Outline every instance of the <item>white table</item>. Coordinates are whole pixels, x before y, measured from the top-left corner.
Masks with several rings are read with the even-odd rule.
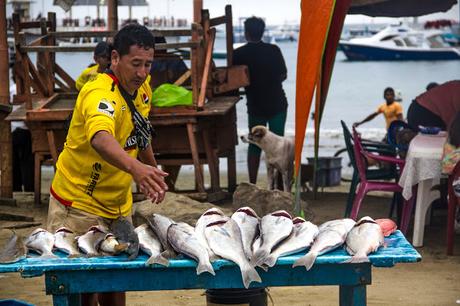
[[[446,140],[446,135],[444,131],[437,135],[428,135],[418,134],[411,142],[407,153],[405,165],[398,184],[403,188],[402,196],[407,200],[411,198],[412,194],[412,187],[418,183],[415,211],[413,239],[412,244],[416,247],[423,246],[423,241],[425,221],[430,205],[435,198],[435,194],[431,191],[431,187],[441,178],[441,163],[443,150],[443,146]]]

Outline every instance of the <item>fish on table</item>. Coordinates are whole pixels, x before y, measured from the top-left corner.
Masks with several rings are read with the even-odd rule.
[[[158,214],[152,214],[151,216],[147,217],[147,221],[153,231],[156,235],[160,241],[163,248],[162,256],[168,259],[174,258],[178,255],[176,253],[168,241],[167,234],[169,227],[173,224],[177,224],[173,220],[165,216]]]
[[[211,250],[211,249],[206,239],[205,234],[205,229],[208,224],[218,221],[223,220],[227,220],[230,218],[224,214],[221,209],[215,208],[210,208],[201,215],[197,221],[194,229],[196,236],[198,240],[206,249],[208,253],[211,263],[220,258]]]
[[[259,221],[260,219],[256,212],[250,207],[240,207],[237,211],[233,213],[231,217],[238,225],[240,229],[241,233],[244,252],[249,261],[253,257],[252,246],[254,241],[259,235]]]
[[[71,230],[65,227],[61,227],[56,230],[54,236],[55,237],[54,248],[64,253],[68,254],[69,259],[70,258],[78,257],[82,255],[81,254],[78,249],[78,246],[76,238],[77,235]]]
[[[314,241],[308,253],[298,259],[294,262],[293,267],[301,266],[305,267],[307,271],[311,269],[317,257],[318,256],[333,250],[343,245],[345,241],[350,230],[352,229],[356,222],[351,219],[346,218],[344,219],[333,220],[333,222],[329,221],[327,225],[319,226],[319,232]]]
[[[178,223],[170,225],[167,232],[167,237],[170,244],[176,252],[183,254],[196,260],[198,264],[196,270],[198,275],[204,272],[208,272],[213,275],[216,275],[210,261],[208,253],[205,247],[198,240],[195,234],[194,228],[187,224]]]
[[[97,247],[98,251],[105,255],[116,255],[122,252],[127,251],[129,247],[129,243],[122,243],[116,238],[114,234],[110,233],[106,233],[104,239],[100,241],[100,243]]]
[[[146,265],[151,265],[156,263],[165,266],[169,266],[169,260],[165,258],[161,255],[163,249],[160,241],[148,224],[142,224],[135,228],[135,232],[136,232],[138,236],[140,249],[151,257],[146,261]]]
[[[367,216],[360,219],[350,231],[347,236],[346,241],[346,251],[353,257],[345,262],[352,263],[356,263],[369,262],[368,254],[375,252],[379,249],[378,248],[384,244],[384,236],[381,228],[379,224],[374,221],[371,217]]]
[[[55,239],[54,235],[46,230],[41,228],[37,228],[29,235],[25,241],[25,245],[28,249],[33,251],[41,255],[40,257],[45,258],[56,258],[57,256],[52,253],[53,247],[54,247]]]
[[[261,266],[265,261],[270,254],[274,247],[278,246],[277,245],[291,234],[293,227],[293,223],[291,215],[287,212],[283,210],[279,210],[264,216],[259,223],[261,244],[257,250],[254,254],[251,261],[254,266]]]
[[[76,237],[79,250],[83,253],[88,257],[94,257],[103,255],[98,251],[99,244],[104,240],[107,233],[107,229],[100,225],[90,227],[86,233],[80,236]]]
[[[120,217],[113,221],[110,227],[111,232],[116,238],[120,243],[124,243],[128,245],[128,246],[125,252],[129,254],[128,260],[132,260],[137,257],[139,250],[139,242],[138,237],[134,230],[134,227],[130,221],[125,217]]]
[[[236,221],[231,218],[227,220],[218,221],[208,224],[205,230],[205,235],[209,245],[214,253],[223,258],[231,261],[235,263],[240,267],[243,283],[245,288],[248,288],[251,282],[261,282],[261,278],[253,266],[251,265],[244,252],[240,229]]]
[[[4,247],[0,252],[0,264],[7,264],[14,263],[26,258],[27,253],[27,249],[24,244],[23,239],[19,236],[13,231],[11,236],[6,243]]]
[[[294,254],[304,250],[311,246],[319,231],[316,225],[300,217],[293,218],[293,229],[291,235],[283,241],[273,250],[267,258],[264,263],[269,267],[273,267],[279,257]]]

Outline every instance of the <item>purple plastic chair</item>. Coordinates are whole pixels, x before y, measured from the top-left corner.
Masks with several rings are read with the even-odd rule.
[[[366,177],[366,158],[373,159],[379,161],[395,164],[399,167],[400,171],[404,168],[405,161],[399,158],[374,154],[365,150],[362,145],[360,136],[353,127],[354,149],[354,153],[360,181],[353,204],[350,218],[355,220],[357,219],[360,207],[365,196],[368,192],[373,191],[402,192],[402,187],[396,182],[378,181],[368,180]],[[403,234],[406,234],[408,228],[411,215],[414,196],[409,200],[404,200],[402,211],[401,223],[399,227]]]

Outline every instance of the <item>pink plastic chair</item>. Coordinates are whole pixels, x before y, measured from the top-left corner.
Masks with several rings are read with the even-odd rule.
[[[354,149],[354,153],[360,181],[353,204],[350,218],[355,220],[357,219],[360,207],[365,196],[368,192],[373,191],[402,192],[402,188],[397,182],[377,181],[371,181],[366,178],[366,158],[373,159],[379,161],[395,164],[400,167],[399,168],[401,172],[406,162],[402,159],[393,157],[374,154],[365,150],[362,145],[360,136],[353,127]],[[402,211],[401,223],[399,227],[403,234],[406,234],[408,228],[411,215],[414,196],[409,201],[404,200]]]
[[[456,207],[460,205],[460,199],[455,195],[452,184],[454,180],[460,177],[460,162],[456,164],[456,165],[451,175],[449,175],[448,186],[448,192],[449,200],[448,198],[447,233],[447,255],[453,255],[454,240],[455,228],[454,230],[455,222]]]

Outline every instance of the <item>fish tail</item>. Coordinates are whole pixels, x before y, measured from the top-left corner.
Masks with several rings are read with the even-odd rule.
[[[306,270],[309,271],[313,265],[318,255],[319,254],[315,253],[310,252],[307,254],[295,261],[292,267],[303,266],[305,266]]]
[[[200,260],[196,269],[198,275],[204,272],[208,272],[213,275],[215,275],[215,272],[212,265],[211,264],[208,260],[204,261],[202,261]]]
[[[254,266],[259,266],[263,264],[265,260],[269,255],[269,251],[264,248],[259,248],[254,255],[251,260],[251,265]]]
[[[164,251],[160,254],[164,257],[168,259],[175,258],[176,256],[176,255],[175,251],[171,249],[168,249]]]
[[[40,258],[43,259],[48,259],[57,258],[59,257],[52,253],[45,253],[41,255]]]
[[[162,254],[157,254],[159,255],[153,255],[147,260],[146,265],[159,264],[167,267],[168,265],[169,267],[169,260],[161,255]]]
[[[70,254],[66,257],[69,258],[77,258],[81,257],[81,254],[77,253],[72,253],[74,254]]]
[[[241,267],[241,271],[243,283],[245,288],[247,289],[249,286],[251,282],[262,282],[262,281],[258,273],[253,266],[252,267],[249,263]]]
[[[369,262],[369,260],[368,256],[364,253],[361,254],[357,253],[349,259],[343,262],[346,263],[364,263]]]
[[[209,253],[209,258],[211,263],[215,261],[220,259],[220,257],[214,253],[210,254]]]
[[[268,267],[272,267],[276,264],[277,260],[277,256],[273,255],[275,254],[271,254],[265,259],[264,264],[267,265]]]

